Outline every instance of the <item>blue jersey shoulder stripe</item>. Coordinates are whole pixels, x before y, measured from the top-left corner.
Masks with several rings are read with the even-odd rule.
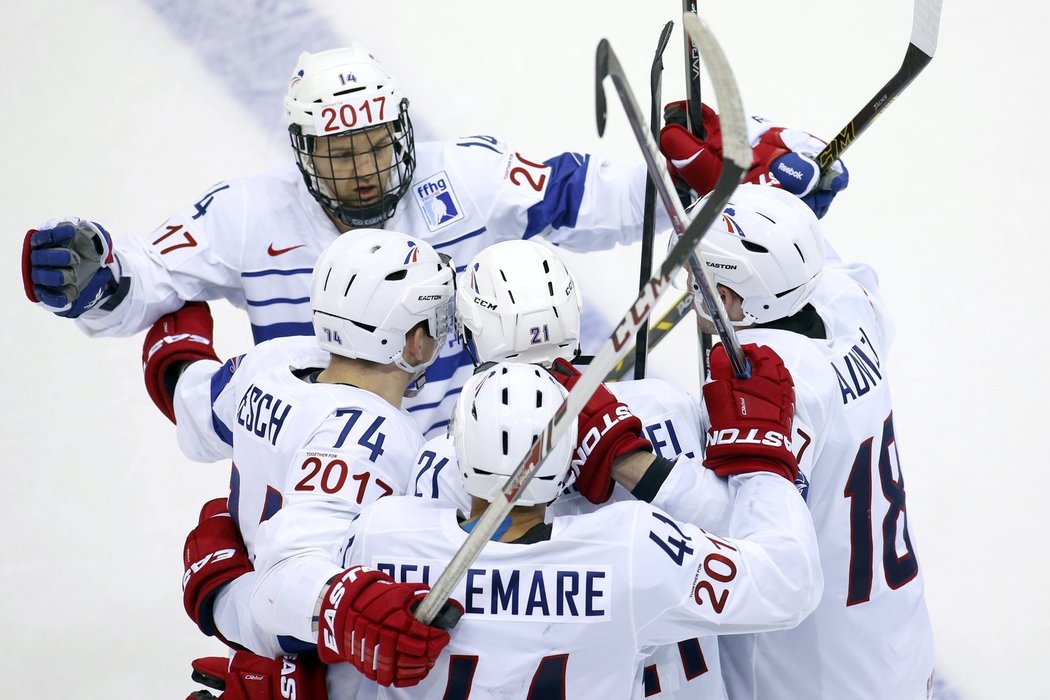
[[[477,236],[483,233],[487,230],[485,226],[457,238],[443,243],[432,244],[432,246],[435,250],[454,245],[463,241]]]
[[[240,277],[257,277],[272,276],[276,275],[281,276],[312,274],[313,268],[299,268],[297,269],[268,269],[253,271],[245,271],[240,273]]]
[[[431,432],[437,429],[442,428],[446,428],[450,422],[449,418],[436,423],[432,425],[424,432],[424,436],[428,439],[432,437]]]
[[[278,304],[303,304],[309,302],[309,297],[289,298],[275,298],[260,300],[247,299],[247,306],[260,307]]]
[[[232,379],[239,363],[243,356],[228,359],[221,368],[212,375],[210,382],[210,397],[212,408],[212,423],[214,432],[224,443],[232,447],[232,432],[222,421],[214,411],[214,405],[219,395]]]
[[[314,330],[312,322],[284,322],[267,325],[260,325],[252,324],[252,330],[254,342],[258,344],[271,339],[280,337],[301,336],[309,336],[314,335]]]
[[[522,237],[528,239],[549,227],[556,228],[575,228],[584,192],[585,182],[590,156],[571,153],[563,153],[543,163],[552,168],[543,200],[528,209],[526,229]]]
[[[472,364],[469,354],[462,350],[455,355],[443,357],[438,357],[437,360],[426,369],[425,375],[428,382],[434,382],[443,381],[451,378],[460,367],[467,366]]]
[[[440,400],[424,404],[417,404],[406,408],[406,412],[413,412],[421,410],[426,410],[435,408],[442,404],[448,398],[462,392],[462,387],[457,387],[446,392]]]

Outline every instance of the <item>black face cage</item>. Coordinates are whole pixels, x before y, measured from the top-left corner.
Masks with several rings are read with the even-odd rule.
[[[398,202],[409,191],[415,167],[414,132],[408,112],[408,101],[406,97],[400,103],[398,120],[384,124],[392,140],[393,158],[391,163],[379,163],[378,158],[379,149],[370,149],[382,192],[380,200],[372,205],[356,206],[346,204],[340,195],[341,185],[348,190],[354,183],[356,177],[334,178],[319,178],[312,163],[317,159],[331,157],[315,155],[315,141],[317,137],[302,134],[300,125],[290,125],[289,130],[291,144],[296,156],[297,164],[311,195],[329,212],[345,225],[354,229],[375,226],[389,219],[394,215]],[[376,138],[369,138],[371,144]]]

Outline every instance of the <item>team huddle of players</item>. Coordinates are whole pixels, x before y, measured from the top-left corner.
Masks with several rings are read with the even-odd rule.
[[[175,425],[179,447],[191,460],[232,462],[229,496],[207,502],[183,552],[185,610],[203,632],[225,642],[230,654],[194,662],[197,676],[227,698],[571,698],[600,697],[928,699],[934,654],[920,571],[910,537],[885,362],[893,335],[870,267],[842,262],[825,239],[818,219],[847,180],[844,167],[822,178],[801,133],[754,120],[752,183],[786,168],[805,174],[799,183],[741,185],[699,247],[754,371],[738,380],[717,346],[700,403],[669,381],[646,379],[599,387],[568,436],[556,445],[431,625],[412,614],[579,378],[581,300],[575,280],[551,245],[594,251],[639,239],[644,166],[623,167],[571,152],[535,163],[490,136],[416,145],[405,98],[373,55],[356,46],[300,57],[284,100],[296,165],[217,185],[146,237],[113,240],[100,224],[71,217],[50,220],[27,234],[22,268],[28,297],[92,334],[129,335],[148,328],[142,354],[147,391]],[[720,168],[717,114],[705,108],[706,141],[669,122],[660,141],[674,175],[704,196]],[[224,298],[248,312],[257,346],[222,362],[213,347],[208,299]]]

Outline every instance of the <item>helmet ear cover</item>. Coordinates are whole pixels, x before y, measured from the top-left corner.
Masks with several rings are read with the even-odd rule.
[[[514,472],[567,396],[567,391],[544,369],[532,364],[500,362],[483,365],[466,383],[454,409],[449,429],[454,441],[460,474],[467,492],[489,502],[499,496],[509,477]],[[576,426],[574,421],[568,434],[557,443],[519,494],[516,505],[526,506],[549,503],[570,486],[574,477],[571,467],[572,451],[576,444]]]

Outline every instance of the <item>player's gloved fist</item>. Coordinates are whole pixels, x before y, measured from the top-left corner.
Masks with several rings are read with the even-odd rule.
[[[794,483],[798,470],[796,458],[789,448],[794,412],[794,390],[792,377],[779,356],[769,347],[749,344],[742,347],[753,369],[749,379],[737,379],[723,347],[718,343],[710,354],[711,380],[703,386],[703,397],[710,420],[704,464],[722,477],[761,471],[766,471],[781,475]]]
[[[289,697],[298,700],[328,700],[325,678],[326,668],[313,653],[282,657],[275,659],[259,656],[243,651],[236,651],[232,659],[224,657],[207,657],[193,660],[193,680],[215,690],[223,691],[216,700],[282,700]],[[189,696],[186,700],[215,700],[216,696],[206,691],[198,691]]]
[[[652,451],[652,444],[642,436],[642,422],[602,384],[597,389],[578,416],[578,442],[573,458],[573,466],[579,470],[575,483],[576,489],[592,503],[599,504],[606,502],[612,494],[614,483],[612,477],[613,463],[617,458],[639,450]],[[558,357],[549,371],[570,392],[582,375],[572,364]]]
[[[229,512],[226,498],[217,498],[206,503],[201,510],[198,524],[187,536],[183,552],[184,575],[182,580],[183,588],[184,606],[188,615],[206,635],[215,636],[217,632],[213,616],[214,597],[222,586],[253,569],[238,529]]]
[[[450,639],[448,631],[418,622],[413,615],[414,608],[425,596],[430,587],[426,584],[398,583],[384,573],[363,566],[355,566],[344,571],[324,594],[320,610],[318,650],[321,661],[329,664],[347,661],[369,679],[385,686],[406,687],[418,684],[427,674]],[[457,601],[450,599],[441,614],[452,626],[464,610]]]
[[[686,125],[687,101],[679,101],[666,104],[664,111],[665,126],[661,129],[659,143],[661,152],[666,156],[669,171],[677,186],[683,182],[700,196],[706,195],[713,189],[722,169],[722,144],[719,116],[708,105],[701,105],[702,126],[705,137],[703,141],[689,131]]]
[[[209,307],[205,302],[187,302],[182,308],[157,320],[146,335],[143,347],[143,368],[146,387],[151,398],[160,411],[174,423],[176,421],[174,407],[174,392],[178,377],[185,364],[200,360],[219,360],[213,348],[213,321]]]
[[[753,162],[743,182],[758,184],[773,184],[796,195],[810,207],[818,218],[824,217],[836,194],[848,185],[849,174],[841,160],[836,160],[823,176],[815,157],[827,145],[815,136],[799,130],[774,127],[765,131],[753,146]]]
[[[73,217],[62,220],[50,220],[37,229],[30,229],[24,238],[22,257],[22,274],[25,293],[30,301],[41,303],[59,316],[75,318],[104,301],[116,291],[121,274],[119,262],[113,252],[111,237],[100,224]]]

